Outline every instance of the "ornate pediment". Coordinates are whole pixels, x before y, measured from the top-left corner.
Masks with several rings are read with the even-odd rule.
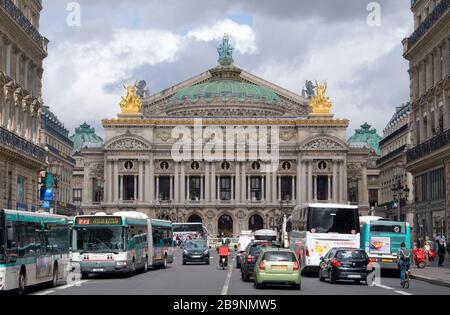
[[[110,142],[105,145],[105,150],[112,151],[146,151],[151,150],[151,145],[146,142],[143,138],[131,135],[132,134],[127,134],[126,136],[122,136],[111,140]]]
[[[340,141],[341,140],[325,137],[319,137],[314,139],[305,141],[305,143],[304,144],[300,146],[300,150],[321,151],[334,151],[339,150],[337,151],[347,150],[347,146]]]

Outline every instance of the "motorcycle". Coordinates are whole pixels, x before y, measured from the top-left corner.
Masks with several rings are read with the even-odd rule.
[[[414,262],[417,267],[421,269],[425,268],[426,264],[426,256],[425,252],[421,249],[419,248],[415,248],[413,251],[414,258]]]
[[[430,249],[428,253],[429,259],[430,262],[434,262],[436,259],[436,251],[432,249]]]
[[[222,269],[225,270],[225,268],[226,268],[228,264],[228,260],[226,256],[221,256],[219,260],[219,264]]]

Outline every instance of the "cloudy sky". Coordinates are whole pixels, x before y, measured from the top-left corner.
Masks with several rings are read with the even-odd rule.
[[[71,131],[85,121],[94,126],[102,135],[101,118],[114,118],[119,110],[120,97],[123,93],[123,83],[145,78],[152,94],[214,67],[218,63],[216,48],[225,32],[229,33],[236,50],[234,57],[236,65],[256,75],[300,94],[306,80],[328,81],[329,94],[334,104],[333,111],[338,118],[351,119],[349,134],[366,121],[378,129],[380,134],[395,108],[409,99],[408,63],[403,59],[401,40],[412,32],[412,15],[409,9],[410,0],[381,0],[376,2],[381,10],[369,0],[314,0],[134,0],[81,0],[76,2],[63,0],[43,0],[44,8],[41,19],[41,33],[50,39],[49,55],[44,64],[43,99]]]

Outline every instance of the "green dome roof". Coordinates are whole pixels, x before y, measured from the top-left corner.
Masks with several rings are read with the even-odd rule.
[[[255,102],[274,103],[281,102],[281,98],[274,92],[266,88],[257,85],[236,80],[212,80],[212,81],[187,87],[176,93],[171,99],[171,103],[183,103],[187,98],[191,102],[195,102],[202,98],[206,99],[207,101],[211,101],[217,97],[221,97],[226,101],[233,97],[243,102],[250,99]]]
[[[376,129],[371,129],[372,126],[366,123],[360,127],[362,128],[356,130],[355,134],[348,140],[348,144],[352,147],[356,147],[367,144],[369,146],[375,151],[377,155],[381,155],[380,142],[383,138],[377,134]]]

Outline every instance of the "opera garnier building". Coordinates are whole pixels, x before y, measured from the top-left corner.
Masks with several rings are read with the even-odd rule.
[[[308,82],[303,95],[299,95],[255,76],[235,66],[229,38],[225,36],[219,48],[219,64],[214,68],[156,94],[148,96],[143,84],[126,86],[126,94],[120,102],[120,112],[116,118],[102,120],[105,137],[104,141],[80,142],[75,155],[77,166],[74,176],[78,196],[82,197],[81,210],[85,213],[137,210],[156,218],[165,218],[177,222],[203,222],[211,235],[235,235],[244,230],[277,227],[284,215],[289,215],[295,205],[308,202],[357,203],[363,211],[369,210],[369,192],[371,183],[377,190],[376,150],[367,143],[346,143],[349,120],[335,118],[331,111],[332,103],[326,95],[326,84]],[[354,191],[350,194],[347,188],[350,182],[357,183],[351,186]],[[95,132],[86,125],[80,130]],[[374,131],[362,129],[361,133]]]

